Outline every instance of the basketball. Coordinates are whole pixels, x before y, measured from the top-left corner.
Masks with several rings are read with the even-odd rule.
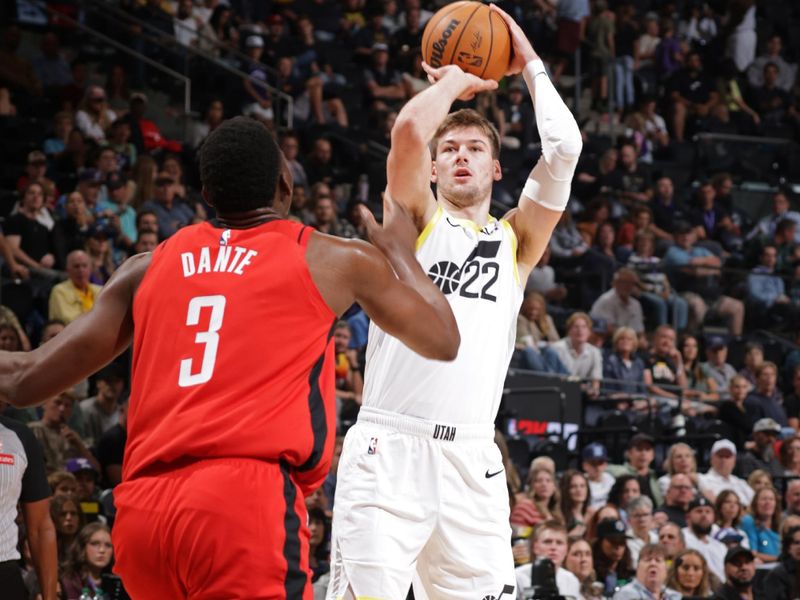
[[[423,58],[426,63],[435,68],[450,64],[458,65],[465,71],[486,79],[500,80],[504,75],[510,62],[511,42],[509,30],[503,18],[490,10],[488,6],[476,1],[469,0],[454,2],[443,7],[429,20],[423,32],[422,45]]]

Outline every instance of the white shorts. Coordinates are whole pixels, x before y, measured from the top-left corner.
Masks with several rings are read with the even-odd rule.
[[[327,599],[405,600],[413,578],[415,598],[477,600],[485,598],[512,600],[516,594],[509,519],[509,499],[501,456],[494,442],[493,426],[439,424],[362,406],[357,423],[348,431],[339,463],[334,507],[330,582]]]

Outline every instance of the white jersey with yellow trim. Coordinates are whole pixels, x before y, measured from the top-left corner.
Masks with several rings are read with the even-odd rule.
[[[523,297],[516,261],[517,240],[509,222],[492,218],[483,229],[471,221],[453,217],[440,206],[418,238],[416,256],[422,267],[447,297],[459,326],[461,341],[458,357],[452,363],[423,358],[372,323],[370,327],[363,395],[363,406],[441,423],[456,424],[493,424],[498,411],[507,370],[514,347],[517,317]]]

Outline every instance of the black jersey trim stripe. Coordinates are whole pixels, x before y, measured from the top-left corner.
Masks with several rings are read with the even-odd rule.
[[[304,225],[300,230],[297,237],[297,243],[298,245],[302,245],[302,239],[305,232],[308,227],[308,226]]]
[[[305,463],[298,467],[299,471],[311,470],[319,464],[323,454],[328,434],[327,425],[327,419],[324,402],[320,388],[320,377],[326,356],[327,346],[333,335],[334,329],[337,322],[334,318],[326,340],[325,348],[312,368],[309,378],[309,394],[308,401],[313,437],[313,444],[311,453]]]
[[[283,552],[287,565],[286,575],[284,580],[285,596],[287,600],[302,599],[307,583],[307,575],[301,567],[301,548],[300,533],[301,523],[295,507],[295,503],[297,499],[297,490],[290,476],[290,468],[285,462],[281,462],[281,472],[283,477],[284,497],[286,505],[284,520],[285,538]]]

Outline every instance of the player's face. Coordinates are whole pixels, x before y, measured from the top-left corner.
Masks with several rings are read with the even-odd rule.
[[[438,142],[432,177],[432,181],[436,183],[438,193],[458,206],[472,205],[485,201],[490,197],[493,182],[501,178],[499,161],[493,158],[490,140],[476,127],[466,127],[446,132]]]
[[[86,546],[86,559],[88,564],[98,569],[103,569],[108,566],[113,556],[113,548],[110,535],[105,530],[99,530],[91,536]]]

